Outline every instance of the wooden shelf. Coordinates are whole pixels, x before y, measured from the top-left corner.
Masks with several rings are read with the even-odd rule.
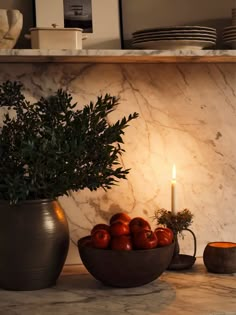
[[[166,50],[168,51],[160,50],[44,50],[22,49],[19,50],[15,49],[11,49],[7,50],[0,50],[0,63],[236,63],[236,50]]]

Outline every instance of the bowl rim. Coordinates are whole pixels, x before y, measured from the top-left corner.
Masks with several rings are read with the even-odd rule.
[[[152,251],[157,251],[162,249],[167,248],[174,246],[175,242],[175,240],[170,244],[165,246],[161,246],[149,249],[142,249],[124,250],[117,250],[107,249],[103,249],[92,247],[87,246],[82,243],[83,241],[91,239],[91,235],[88,235],[81,238],[77,241],[77,245],[78,249],[83,248],[85,248],[92,251],[106,252],[129,253],[146,253]]]
[[[213,241],[211,242],[210,242],[206,245],[214,248],[216,248],[227,249],[236,247],[236,242],[222,241]],[[221,243],[226,244],[231,244],[234,246],[227,247],[222,247],[212,245],[214,244],[223,244]]]

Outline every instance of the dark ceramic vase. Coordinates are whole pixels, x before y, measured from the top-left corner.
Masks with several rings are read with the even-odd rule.
[[[180,250],[178,238],[178,234],[176,233],[175,232],[174,237],[175,244],[173,257],[178,256],[180,252]]]
[[[0,288],[10,290],[36,290],[46,288],[55,285],[56,281],[60,274],[67,256],[69,245],[69,235],[68,224],[63,210],[56,201],[46,200],[35,200],[23,202],[13,206],[6,202],[0,202]]]

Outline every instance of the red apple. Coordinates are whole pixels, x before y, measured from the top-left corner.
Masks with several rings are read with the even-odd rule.
[[[164,227],[159,227],[155,229],[154,233],[156,234],[158,241],[158,246],[163,246],[170,245],[173,241],[174,235],[172,230],[168,228]]]
[[[151,249],[156,247],[157,245],[157,237],[155,233],[153,231],[143,229],[145,230],[141,230],[133,235],[133,243],[136,249]]]
[[[123,212],[121,212],[114,214],[110,219],[110,224],[111,224],[116,221],[123,221],[127,223],[129,223],[131,220],[130,216],[127,214]]]
[[[111,249],[114,250],[132,250],[133,246],[132,245],[132,241],[130,236],[126,235],[120,235],[122,236],[113,237],[111,240]]]
[[[102,223],[98,223],[100,224],[96,224],[91,230],[91,234],[93,234],[95,231],[103,229],[101,230],[108,230],[106,231],[110,232],[110,226],[106,224]]]
[[[128,224],[123,221],[115,221],[115,222],[111,224],[110,229],[110,233],[112,237],[114,236],[129,235],[130,233],[130,229]]]
[[[130,230],[131,233],[133,234],[141,230],[147,229],[145,230],[151,230],[151,226],[150,225],[144,218],[140,217],[136,217],[132,219],[129,224]]]
[[[109,232],[105,230],[96,230],[91,236],[92,245],[96,248],[104,249],[108,248],[109,244],[110,244],[110,240],[111,238]]]

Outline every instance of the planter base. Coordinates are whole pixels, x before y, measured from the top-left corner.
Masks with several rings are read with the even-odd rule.
[[[49,287],[55,285],[63,267],[67,256],[69,245],[69,235],[68,224],[63,210],[56,201],[46,200],[37,200],[35,201],[29,201],[12,206],[5,202],[0,202],[0,288],[8,290],[15,290],[19,291],[32,290],[37,290]]]

